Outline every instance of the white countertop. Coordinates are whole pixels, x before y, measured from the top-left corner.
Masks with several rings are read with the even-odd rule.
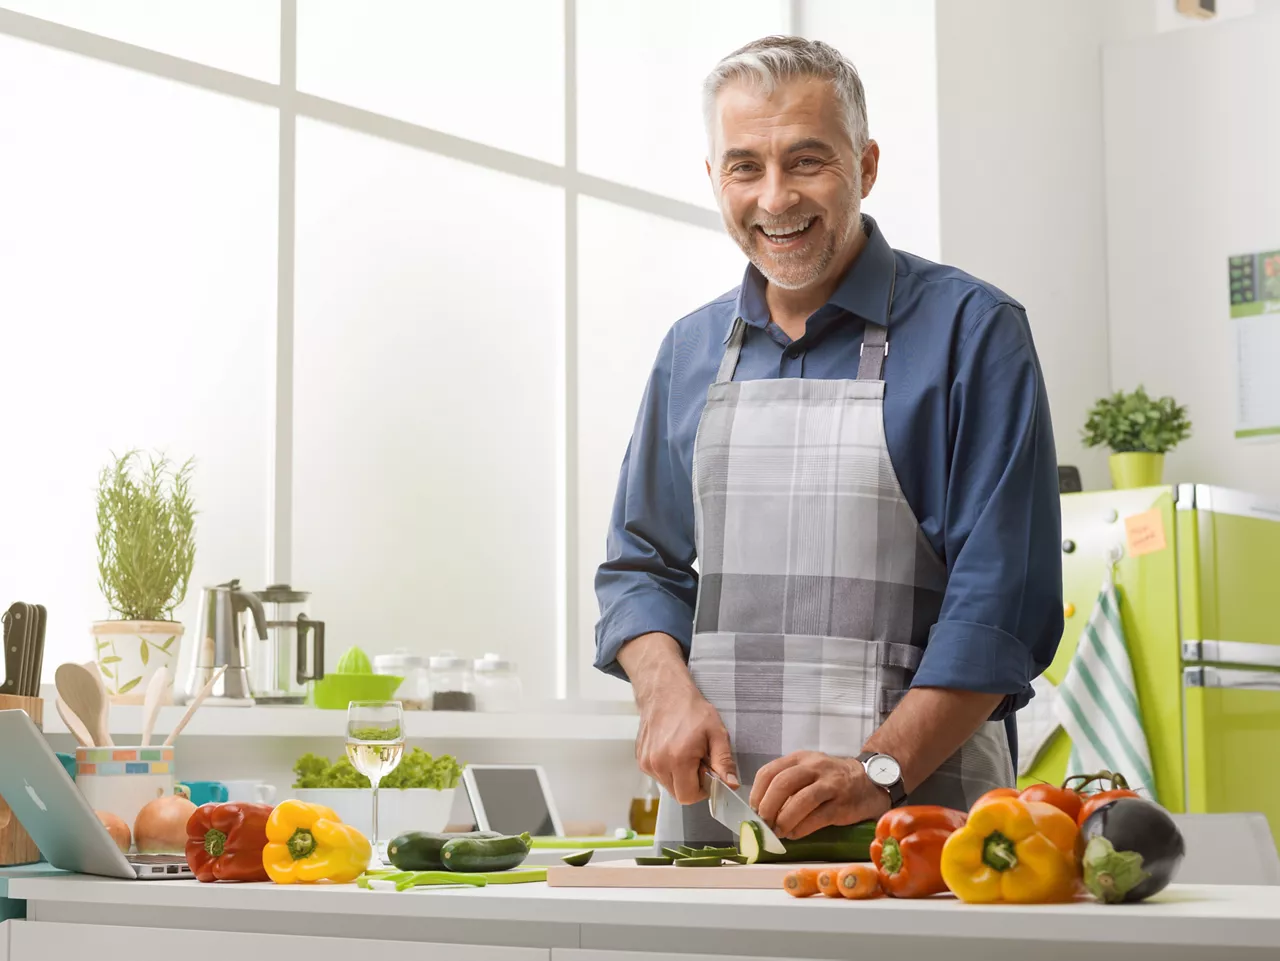
[[[815,934],[894,934],[906,931],[925,937],[1071,941],[1076,943],[1246,947],[1280,947],[1280,886],[1174,886],[1144,904],[1109,906],[1084,901],[1068,905],[966,905],[952,899],[833,901],[824,898],[794,899],[779,890],[688,890],[550,888],[540,883],[469,889],[429,889],[398,893],[366,891],[352,885],[280,886],[272,884],[203,884],[193,881],[132,882],[81,876],[11,878],[8,896],[38,902],[292,913],[496,921],[767,931],[804,931]]]

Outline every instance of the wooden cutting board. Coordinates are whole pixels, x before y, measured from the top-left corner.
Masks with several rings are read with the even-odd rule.
[[[689,867],[636,865],[634,859],[594,862],[581,867],[562,865],[548,867],[547,885],[553,887],[667,888],[748,889],[780,889],[785,875],[803,864],[782,864],[739,865],[730,863],[715,867]]]

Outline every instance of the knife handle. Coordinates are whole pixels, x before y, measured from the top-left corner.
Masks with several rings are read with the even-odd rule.
[[[3,623],[3,639],[5,666],[5,681],[0,687],[0,691],[15,696],[20,695],[23,678],[23,645],[22,604],[15,602],[0,618]]]
[[[30,663],[27,680],[27,696],[34,697],[39,697],[42,671],[47,619],[47,609],[42,605],[29,605],[32,613],[32,623],[30,635]]]

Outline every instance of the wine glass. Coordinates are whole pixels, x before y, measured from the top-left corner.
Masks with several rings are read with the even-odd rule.
[[[402,705],[400,701],[351,701],[348,707],[346,753],[353,767],[370,779],[372,790],[372,835],[371,839],[373,866],[383,864],[379,846],[378,809],[378,792],[380,781],[398,766],[404,750],[404,730]]]

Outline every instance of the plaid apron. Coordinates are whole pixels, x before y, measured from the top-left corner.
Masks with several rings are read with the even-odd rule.
[[[746,329],[738,318],[697,430],[693,463],[695,535],[700,574],[689,669],[697,685],[725,722],[745,787],[768,761],[804,749],[852,758],[906,693],[940,609],[947,581],[946,568],[921,529],[899,485],[886,443],[883,422],[885,327],[868,322],[857,380],[775,379],[732,382]],[[930,778],[909,796],[908,804],[940,804],[964,810],[986,790],[1015,783],[1004,723],[988,722]],[[732,845],[733,835],[710,817],[705,801],[684,807],[663,792],[657,830],[657,844]]]

